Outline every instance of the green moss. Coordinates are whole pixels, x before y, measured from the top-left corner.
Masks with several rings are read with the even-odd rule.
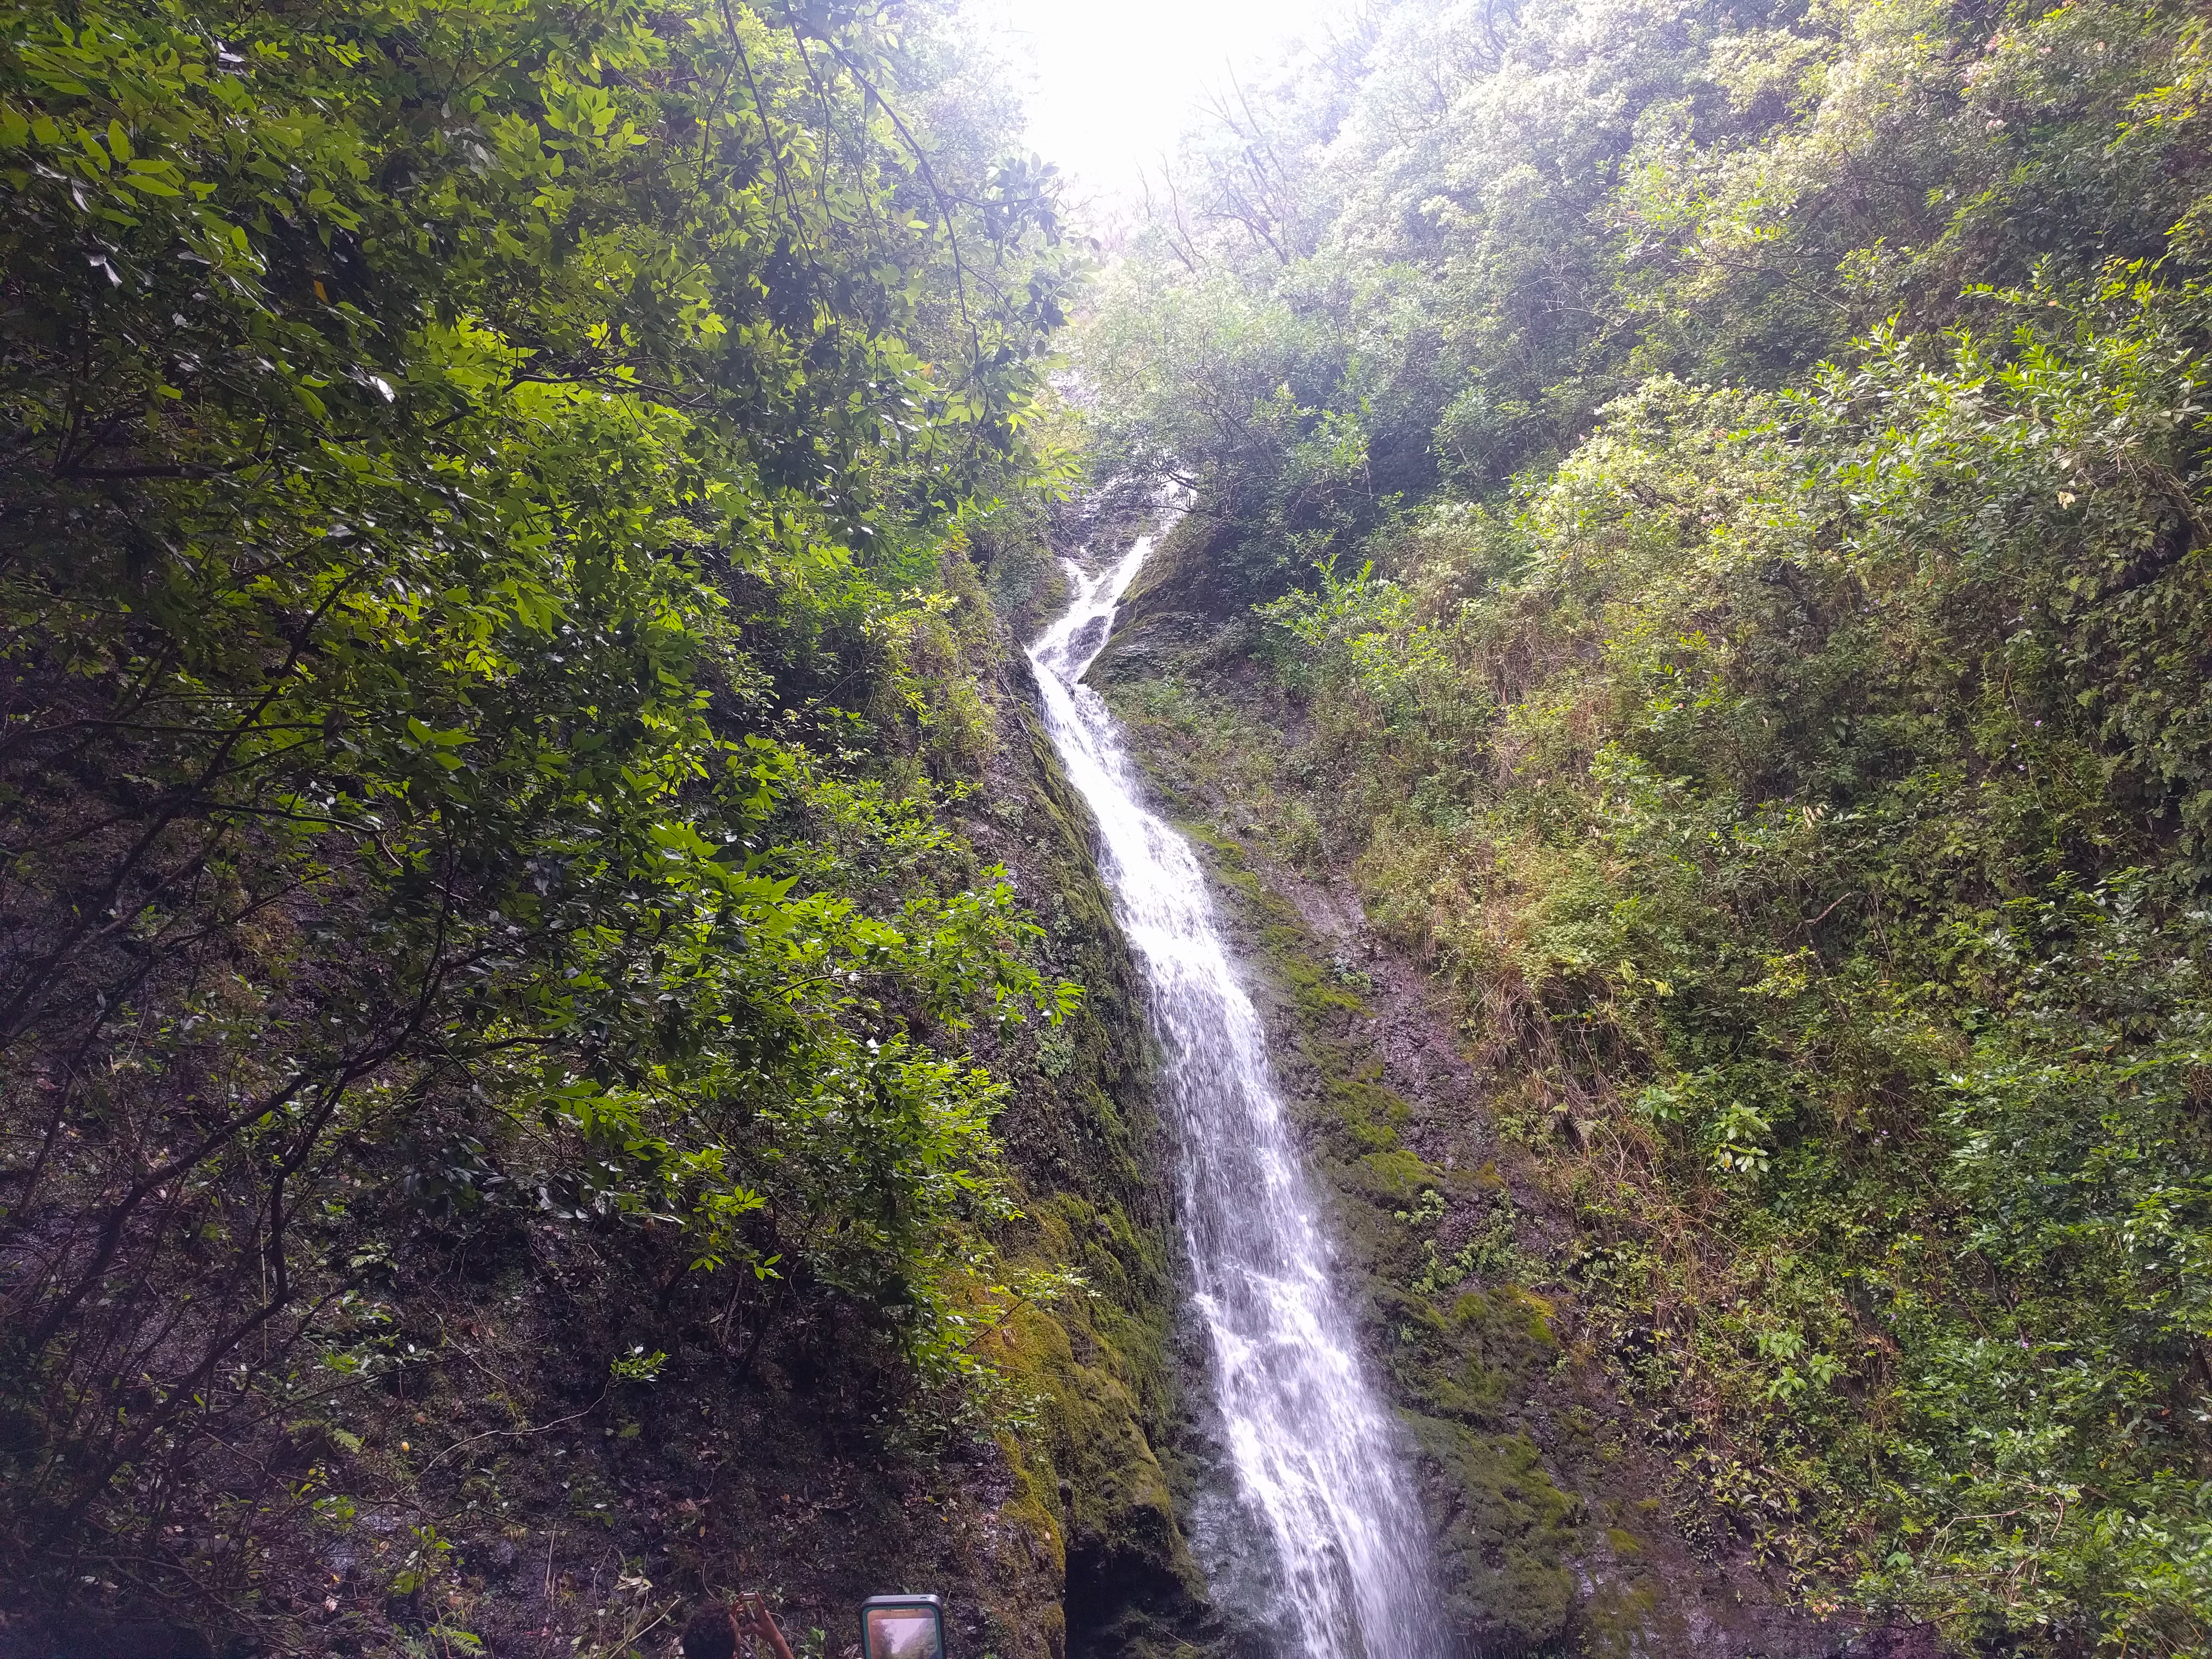
[[[1610,1581],[1598,1585],[1578,1612],[1583,1649],[1589,1659],[1626,1659],[1652,1652],[1681,1652],[1690,1648],[1691,1636],[1663,1607],[1658,1585],[1646,1578],[1631,1582]]]
[[[1065,1573],[1072,1551],[1090,1555],[1091,1570],[1184,1582],[1190,1575],[1168,1480],[1149,1441],[1138,1395],[1121,1375],[1122,1357],[1079,1318],[1066,1320],[1032,1310],[1017,1316],[1004,1358],[1008,1372],[1038,1395],[1036,1422],[1009,1446],[1024,1477],[1003,1513],[1030,1528]],[[1087,1364],[1078,1355],[1079,1338],[1097,1363]]]
[[[1415,1203],[1420,1192],[1436,1178],[1425,1162],[1410,1150],[1395,1146],[1367,1154],[1358,1161],[1364,1187],[1380,1201],[1395,1201],[1405,1206]]]
[[[1549,1322],[1553,1310],[1549,1302],[1518,1285],[1506,1283],[1485,1291],[1460,1296],[1453,1305],[1454,1323],[1490,1354],[1536,1352],[1547,1362],[1559,1346]]]
[[[1453,1511],[1439,1540],[1438,1554],[1449,1595],[1461,1615],[1494,1646],[1535,1650],[1555,1646],[1565,1639],[1577,1598],[1575,1576],[1569,1563],[1577,1552],[1579,1504],[1553,1483],[1537,1446],[1523,1433],[1477,1434],[1455,1423],[1416,1418],[1415,1431],[1423,1447],[1449,1477],[1455,1495]]]

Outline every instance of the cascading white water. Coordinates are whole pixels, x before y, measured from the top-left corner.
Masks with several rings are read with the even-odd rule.
[[[1079,681],[1104,644],[1119,601],[1151,548],[1142,538],[1116,565],[1091,576],[1070,565],[1073,603],[1029,652],[1042,692],[1048,731],[1102,830],[1103,872],[1148,985],[1152,1014],[1165,1048],[1164,1091],[1179,1144],[1182,1212],[1197,1314],[1211,1340],[1210,1370],[1220,1436],[1244,1522],[1200,1555],[1214,1584],[1262,1583],[1274,1605],[1259,1610],[1287,1659],[1441,1659],[1449,1650],[1433,1587],[1427,1546],[1398,1435],[1358,1364],[1350,1322],[1330,1281],[1330,1256],[1266,1056],[1262,1027],[1229,963],[1202,873],[1188,842],[1145,807],[1116,724],[1099,695]],[[1273,1562],[1240,1561],[1235,1537],[1261,1540]]]

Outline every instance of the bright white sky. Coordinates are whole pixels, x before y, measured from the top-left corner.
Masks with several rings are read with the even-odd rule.
[[[1133,193],[1139,167],[1155,170],[1210,91],[1227,88],[1229,68],[1272,63],[1291,40],[1319,38],[1318,21],[1340,9],[1333,0],[972,0],[969,15],[1003,33],[1013,61],[1035,71],[1028,100],[1031,148],[1079,181],[1078,195]]]

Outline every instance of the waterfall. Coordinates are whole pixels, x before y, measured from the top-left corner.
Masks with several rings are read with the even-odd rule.
[[[1209,1374],[1223,1457],[1233,1476],[1234,1524],[1193,1539],[1218,1598],[1232,1588],[1256,1584],[1264,1605],[1235,1609],[1261,1618],[1283,1659],[1441,1659],[1454,1645],[1445,1635],[1401,1437],[1361,1370],[1349,1317],[1332,1284],[1332,1258],[1266,1056],[1264,1031],[1228,960],[1200,865],[1186,840],[1145,806],[1117,726],[1099,695],[1079,681],[1106,641],[1117,604],[1152,546],[1149,537],[1095,577],[1069,566],[1073,602],[1031,648],[1050,736],[1101,829],[1103,872],[1149,988],[1152,1013],[1165,1052],[1164,1095],[1178,1149],[1181,1212],[1196,1315],[1209,1340]]]

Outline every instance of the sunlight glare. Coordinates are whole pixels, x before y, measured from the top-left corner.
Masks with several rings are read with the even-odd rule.
[[[1080,191],[1120,196],[1134,189],[1139,168],[1155,170],[1211,94],[1229,92],[1231,70],[1242,76],[1275,60],[1294,42],[1316,40],[1338,7],[1324,0],[977,0],[971,13],[978,23],[1000,32],[1017,64],[1032,73],[1027,96],[1031,148],[1074,179]]]

